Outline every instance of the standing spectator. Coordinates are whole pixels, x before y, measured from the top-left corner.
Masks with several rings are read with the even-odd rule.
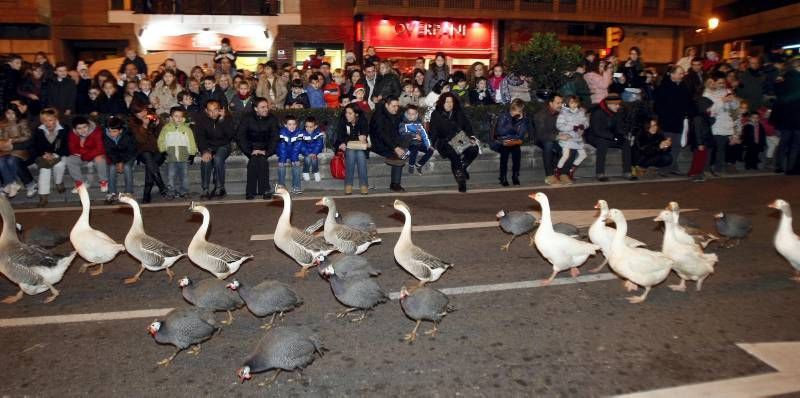
[[[206,76],[202,82],[202,86],[198,105],[202,108],[208,103],[206,102],[213,100],[219,103],[222,108],[227,107],[228,101],[223,90],[217,85],[213,76]]]
[[[450,76],[449,66],[446,63],[446,55],[442,52],[437,52],[434,58],[425,74],[425,92],[430,92],[435,84],[440,81],[447,82]]]
[[[592,104],[600,103],[608,94],[608,89],[612,82],[612,77],[613,69],[612,64],[601,60],[593,63],[588,66],[588,70],[584,77],[591,93],[591,100]]]
[[[467,74],[467,78],[469,86],[474,88],[478,79],[482,78],[486,79],[487,71],[486,65],[479,61],[472,64],[468,70]]]
[[[332,81],[331,66],[329,62],[325,61],[321,63],[319,70],[320,75],[323,77],[323,85],[330,83]]]
[[[304,128],[302,132],[302,145],[301,152],[303,156],[303,181],[310,181],[311,173],[313,173],[315,182],[321,182],[321,177],[319,170],[319,154],[324,150],[324,139],[325,135],[318,127],[316,118],[309,116],[304,120]]]
[[[25,98],[32,112],[38,113],[43,108],[45,87],[44,69],[39,65],[34,65],[29,69],[17,90],[18,97]]]
[[[309,82],[305,89],[305,94],[307,95],[310,107],[318,109],[321,108],[325,108],[327,105],[324,99],[322,88],[324,80],[321,74],[317,73],[313,73],[309,78]]]
[[[361,195],[367,195],[369,190],[366,159],[368,155],[368,149],[362,149],[353,145],[347,145],[353,143],[365,148],[367,147],[369,134],[368,121],[362,109],[356,103],[351,103],[344,108],[339,119],[336,131],[337,135],[334,147],[341,151],[345,151],[346,171],[344,185],[345,183],[345,194],[348,195],[352,194],[353,183],[356,172],[358,172]],[[356,89],[363,91],[363,87]]]
[[[401,184],[403,168],[406,162],[407,154],[407,143],[404,143],[402,137],[399,133],[399,128],[402,117],[399,111],[399,99],[394,96],[384,97],[384,100],[377,104],[369,124],[369,131],[371,146],[371,151],[385,158],[385,163],[391,167],[391,180],[389,189],[393,192],[404,192],[405,190]]]
[[[625,88],[632,88],[637,89],[642,86],[644,79],[643,72],[644,74],[644,64],[641,57],[641,52],[640,48],[633,46],[629,51],[629,58],[618,70],[625,76],[626,84]]]
[[[170,198],[186,198],[188,195],[188,184],[187,177],[188,161],[189,157],[198,151],[194,135],[190,126],[186,123],[184,110],[179,107],[173,107],[170,111],[170,121],[162,128],[157,141],[158,149],[166,154],[166,161],[168,168],[168,181],[167,186],[170,192]]]
[[[362,75],[361,70],[354,70],[349,72],[348,73],[348,77],[345,82],[343,90],[345,94],[350,100],[355,99],[353,94],[355,89],[356,84],[361,84],[363,88]]]
[[[22,119],[22,115],[15,105],[10,104],[5,111],[4,117],[0,123],[0,177],[2,180],[3,187],[2,191],[10,198],[15,196],[21,188],[21,185],[17,183],[18,172],[30,155],[28,150],[30,145],[31,133],[26,120]]]
[[[237,71],[233,62],[227,58],[222,58],[219,64],[219,67],[214,71],[213,76],[217,79],[223,75],[227,75],[232,78],[237,75]]]
[[[244,81],[240,81],[238,84],[236,94],[230,102],[228,106],[232,119],[237,126],[245,115],[252,114],[254,111],[254,98],[251,93],[251,88],[248,82]],[[268,101],[266,105],[270,105]]]
[[[55,108],[46,108],[40,112],[41,125],[33,132],[33,151],[39,171],[38,180],[39,198],[38,207],[43,207],[47,205],[50,191],[50,177],[54,176],[58,194],[64,192],[63,178],[66,167],[66,161],[69,156],[68,131],[58,121],[59,114]]]
[[[401,91],[399,78],[392,68],[390,61],[383,61],[378,64],[379,68],[379,73],[371,95],[371,99],[373,103],[377,104],[386,98],[393,97],[398,98]]]
[[[765,135],[766,155],[765,153],[766,161],[766,167],[774,167],[774,155],[780,140],[775,127],[772,123],[771,118],[772,110],[763,106],[762,108],[758,110],[761,124],[764,130]]]
[[[118,86],[112,81],[107,80],[103,84],[101,93],[98,99],[98,106],[97,110],[99,114],[107,117],[110,116],[128,115],[128,109],[123,96],[118,90]]]
[[[423,95],[427,95],[428,91],[425,90],[425,69],[415,69],[412,73],[412,82],[414,86],[420,88]]]
[[[627,137],[620,129],[621,122],[619,112],[621,105],[621,98],[616,94],[610,94],[591,112],[590,121],[591,128],[586,136],[586,141],[596,148],[596,177],[598,181],[605,182],[609,180],[605,173],[605,163],[607,152],[609,148],[620,148],[622,152],[622,165],[623,177],[629,180],[635,180],[639,179],[631,174],[631,148],[630,143]]]
[[[83,116],[76,116],[72,121],[72,131],[69,135],[68,142],[70,155],[66,160],[66,165],[70,175],[76,183],[72,193],[78,193],[78,188],[85,183],[81,169],[83,165],[93,164],[99,178],[100,191],[104,193],[108,192],[108,177],[107,160],[103,142],[103,134],[100,128]]]
[[[569,77],[569,78],[559,90],[560,94],[566,97],[573,96],[577,96],[580,100],[582,104],[591,104],[591,92],[587,83],[584,77],[586,70],[586,66],[583,64],[579,64],[574,72]]]
[[[299,158],[303,146],[302,137],[302,131],[299,127],[297,118],[290,114],[285,117],[284,126],[280,129],[278,142],[276,151],[278,158],[278,186],[286,188],[286,168],[290,166],[292,175],[292,185],[291,194],[302,194],[301,181],[301,169]]]
[[[692,62],[698,55],[696,47],[690,46],[685,49],[684,53],[684,57],[680,58],[676,63],[676,65],[681,67],[685,71],[689,71],[691,67]]]
[[[256,96],[266,98],[273,109],[282,109],[288,93],[288,87],[276,73],[277,67],[274,61],[270,61],[265,64],[263,74],[259,77],[256,89]]]
[[[674,175],[683,175],[679,170],[678,162],[681,151],[681,140],[684,127],[684,120],[688,118],[691,107],[691,94],[687,85],[682,83],[684,72],[680,66],[675,65],[668,67],[667,76],[656,89],[654,106],[655,112],[658,116],[658,124],[661,128],[663,135],[671,140],[671,164],[667,165],[669,172]]]
[[[535,143],[542,151],[543,166],[546,177],[544,181],[547,185],[560,185],[560,179],[555,176],[554,169],[555,164],[554,157],[557,153],[560,158],[560,146],[555,144],[557,137],[557,119],[563,104],[563,98],[559,95],[554,95],[546,102],[546,106],[539,109],[534,115],[535,139]]]
[[[157,83],[156,86],[150,96],[151,103],[155,108],[158,115],[162,115],[169,114],[171,108],[178,105],[177,94],[183,90],[182,86],[178,83],[174,72],[170,70],[166,70],[162,76],[162,80]]]
[[[355,54],[352,52],[347,52],[345,55],[345,72],[347,73],[351,73],[352,71],[360,69],[360,66],[357,61]]]
[[[50,62],[48,58],[46,53],[41,51],[36,53],[32,67],[33,68],[40,67],[43,73],[43,78],[46,80],[51,80],[55,78],[54,66]]]
[[[311,54],[308,59],[303,62],[303,69],[315,72],[320,69],[324,60],[325,54],[325,50],[322,48],[317,48],[314,54]]]
[[[88,100],[88,93],[93,84],[93,80],[89,73],[88,67],[83,61],[79,61],[77,65],[77,71],[79,75],[79,80],[76,86],[76,113],[81,114],[87,114],[86,112],[82,112],[81,110]]]
[[[731,91],[726,88],[726,82],[725,75],[720,72],[713,72],[707,84],[703,96],[712,100],[713,104],[709,111],[714,121],[711,127],[715,142],[715,150],[712,154],[712,166],[711,173],[716,176],[721,171],[725,161],[725,154],[730,138],[734,133],[734,121],[731,115],[739,105],[738,101]]]
[[[367,46],[366,54],[364,58],[364,64],[376,64],[380,62],[381,58],[377,55],[375,47],[371,46]]]
[[[742,143],[744,155],[745,170],[758,170],[758,165],[760,162],[760,154],[764,151],[766,138],[763,125],[760,122],[758,112],[751,112],[743,115],[746,119],[742,132]]]
[[[474,85],[469,91],[469,102],[472,106],[481,105],[490,105],[494,103],[493,98],[491,92],[488,87],[488,82],[484,77],[480,77],[475,80]]]
[[[360,110],[365,113],[372,112],[369,103],[365,100],[366,90],[362,84],[356,84],[354,87],[353,98],[351,103],[357,105]]]
[[[472,146],[459,153],[448,142],[460,132],[464,132],[470,138],[475,139],[472,132],[472,127],[454,95],[448,92],[441,95],[437,101],[436,108],[432,115],[430,125],[430,138],[441,156],[450,160],[452,172],[457,183],[459,192],[467,192],[466,181],[470,178],[467,169],[477,156],[479,152],[477,146]]]
[[[122,62],[118,70],[118,74],[123,75],[126,71],[127,66],[131,64],[135,66],[137,73],[141,75],[141,77],[148,75],[148,69],[147,65],[142,57],[138,55],[136,49],[132,47],[127,47],[125,50],[125,57]]]
[[[638,167],[646,170],[651,167],[662,168],[667,167],[674,162],[673,155],[670,151],[670,147],[674,147],[676,142],[670,136],[663,134],[659,128],[659,121],[651,117],[646,123],[646,130],[638,136],[636,142],[638,157],[637,161]],[[677,68],[679,66],[672,66]]]
[[[150,107],[150,96],[153,91],[153,85],[152,80],[148,79],[143,79],[139,81],[138,90],[134,94],[134,100],[139,103],[147,105],[147,107]]]
[[[56,65],[55,71],[56,77],[53,81],[48,83],[47,90],[47,106],[54,108],[66,117],[72,115],[75,109],[76,99],[76,84],[72,79],[68,77],[67,65],[61,62]]]
[[[242,151],[248,158],[245,197],[248,201],[254,199],[257,194],[265,199],[270,199],[272,192],[270,185],[268,158],[275,153],[279,138],[279,124],[277,119],[270,111],[270,105],[268,100],[259,96],[253,100],[254,106],[254,112],[243,115],[238,128],[238,142]]]
[[[137,99],[137,94],[139,94],[138,85],[136,82],[127,82],[122,89],[122,98],[127,112],[130,112],[130,108]]]
[[[134,163],[136,159],[137,149],[136,141],[132,135],[125,131],[123,121],[117,117],[112,117],[108,119],[103,140],[104,147],[108,160],[108,174],[109,192],[105,197],[106,204],[110,204],[114,202],[118,199],[119,191],[117,187],[117,174],[123,174],[124,178],[124,193],[132,194],[133,188],[133,171]]]
[[[305,109],[310,108],[310,104],[308,96],[303,88],[303,84],[302,80],[298,79],[293,79],[291,83],[291,89],[290,93],[286,97],[284,107],[287,109]]]
[[[236,90],[233,85],[232,79],[228,74],[224,74],[219,77],[217,84],[220,91],[223,93],[226,100],[226,104],[230,103],[236,94]]]
[[[492,93],[493,99],[495,103],[502,104],[509,102],[503,100],[501,88],[502,84],[505,79],[505,75],[504,68],[501,64],[497,64],[492,68],[492,72],[489,78],[488,77],[489,88]]]
[[[216,100],[209,100],[205,107],[205,114],[199,116],[195,122],[194,134],[198,149],[202,156],[201,165],[201,175],[202,197],[208,199],[216,196],[221,198],[226,196],[225,183],[225,162],[230,152],[230,144],[234,137],[233,127],[230,119],[225,117],[224,111]],[[209,190],[212,177],[215,181],[214,188]]]
[[[512,100],[508,111],[500,114],[495,130],[495,146],[500,154],[500,160],[499,181],[502,186],[508,186],[507,172],[508,168],[508,160],[510,155],[512,162],[512,183],[515,185],[520,185],[519,177],[521,164],[521,146],[525,137],[529,135],[530,123],[524,113],[525,102],[520,99]]]
[[[711,130],[713,120],[710,115],[710,110],[713,105],[713,101],[706,97],[696,97],[693,103],[695,108],[693,114],[690,126],[690,142],[692,143],[693,155],[691,166],[688,175],[694,182],[701,182],[705,181],[705,171],[710,171],[710,156],[709,152],[714,149],[715,144],[715,140]]]
[[[686,75],[683,82],[687,87],[691,96],[693,99],[699,96],[702,96],[705,86],[704,87],[706,78],[705,73],[703,70],[703,62],[702,58],[697,58],[697,57],[691,60],[691,66]]]
[[[9,54],[7,57],[6,62],[0,69],[0,87],[2,87],[2,92],[0,92],[0,108],[5,109],[5,106],[13,100],[18,98],[18,89],[23,79],[22,68],[23,63],[21,57],[17,54]]]
[[[195,120],[202,111],[200,107],[196,105],[190,92],[185,90],[178,93],[177,97],[178,101],[178,107],[182,109],[184,113],[185,122],[189,124],[193,124]]]
[[[181,86],[186,87],[188,79],[187,75],[184,71],[179,69],[176,62],[173,58],[167,58],[164,62],[164,70],[171,70],[177,78],[178,82]],[[159,75],[159,81],[160,79],[160,73]]]
[[[159,120],[155,114],[151,113],[146,106],[140,103],[134,102],[131,108],[131,116],[128,120],[128,128],[136,144],[136,156],[139,162],[145,166],[145,177],[143,194],[142,199],[143,204],[152,202],[151,194],[154,183],[157,186],[162,197],[168,195],[168,189],[164,183],[159,168],[164,159],[158,146],[159,130]]]
[[[366,64],[364,68],[364,78],[366,99],[371,109],[375,109],[375,104],[372,99],[375,92],[375,88],[377,84],[377,68],[375,64]]]
[[[125,65],[123,73],[119,75],[117,82],[118,86],[123,86],[127,82],[133,81],[137,81],[143,78],[147,77],[147,75],[143,75],[139,73],[137,68],[134,64],[130,63]]]
[[[434,153],[434,149],[431,143],[425,127],[419,117],[419,113],[418,108],[414,105],[409,105],[404,113],[402,121],[400,125],[400,132],[409,142],[408,170],[410,175],[416,173],[422,176],[424,167]],[[421,159],[417,160],[420,150],[424,153]]]
[[[232,48],[231,44],[230,39],[224,37],[221,41],[220,48],[215,52],[214,57],[214,61],[216,65],[215,69],[215,74],[222,72],[232,75],[236,73],[230,73],[231,70],[235,71],[236,67],[235,63],[237,58],[236,51]],[[227,60],[229,70],[225,71],[222,68],[223,60]]]
[[[581,107],[580,99],[576,96],[567,97],[567,106],[563,107],[559,113],[556,123],[556,127],[558,131],[558,142],[561,149],[562,155],[558,161],[554,176],[562,184],[571,184],[575,178],[574,175],[578,167],[587,156],[584,146],[583,136],[585,131],[589,126],[589,120],[586,114],[586,110]],[[561,174],[574,151],[577,155],[568,171],[566,175]]]
[[[749,103],[750,109],[757,110],[764,104],[764,89],[767,79],[767,75],[763,73],[761,66],[761,61],[759,57],[751,56],[747,58],[748,66],[746,70],[739,74],[740,85],[736,91],[737,95]]]
[[[518,98],[522,99],[525,102],[531,102],[530,90],[527,76],[515,73],[509,73],[503,81],[501,85],[501,93],[504,103],[508,103],[512,100]]]
[[[420,104],[420,98],[414,95],[414,87],[413,83],[409,82],[405,82],[402,86],[402,92],[399,98],[400,106],[404,108],[410,105],[419,106]]]
[[[775,88],[777,96],[771,117],[776,129],[780,132],[780,142],[776,151],[775,172],[779,173],[796,174],[800,173],[800,57],[795,57],[790,63],[782,78],[778,80]]]
[[[342,83],[344,82],[344,78],[340,68],[333,73],[331,80],[322,87],[323,94],[323,98],[328,108],[336,109],[340,107],[343,96],[343,88]]]

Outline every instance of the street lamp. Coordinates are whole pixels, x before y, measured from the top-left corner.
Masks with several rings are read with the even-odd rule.
[[[707,35],[719,27],[720,21],[718,17],[713,17],[708,19],[706,28],[700,28],[696,30],[696,33],[701,34],[703,38],[702,53],[700,53],[704,55],[706,51]]]
[[[707,24],[709,32],[714,30],[719,26],[720,22],[719,18],[715,17],[711,17],[713,18],[708,19],[708,24]]]

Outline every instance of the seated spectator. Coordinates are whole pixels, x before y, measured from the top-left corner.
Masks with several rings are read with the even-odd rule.
[[[554,176],[559,179],[559,183],[568,185],[572,183],[575,177],[575,173],[582,162],[587,157],[587,153],[584,147],[584,132],[589,126],[589,121],[585,109],[581,107],[581,103],[578,97],[573,95],[567,98],[567,106],[562,107],[556,122],[556,127],[558,130],[558,142],[562,149],[562,156],[558,161]],[[561,174],[573,153],[577,154],[568,170],[568,174],[564,175]]]
[[[102,92],[99,88],[95,87],[91,87],[88,91],[87,98],[82,102],[78,108],[78,113],[83,115],[87,115],[93,118],[98,117],[99,113],[99,106],[100,96]]]
[[[118,86],[111,81],[104,81],[102,88],[102,92],[98,99],[98,108],[97,110],[99,114],[107,117],[110,116],[114,116],[127,115],[129,111],[122,94],[118,91]]]
[[[270,185],[268,158],[274,154],[277,148],[279,137],[279,126],[278,119],[270,111],[269,101],[264,98],[258,97],[253,100],[254,111],[243,115],[238,127],[238,141],[241,151],[248,157],[245,196],[246,200],[253,200],[257,194],[265,199],[270,199],[273,192]]]
[[[193,121],[202,110],[194,101],[192,96],[190,92],[184,90],[177,94],[178,105],[184,112],[185,118],[187,123],[192,124]]]
[[[26,120],[22,119],[22,115],[16,106],[12,104],[5,110],[5,116],[0,123],[0,178],[3,186],[2,190],[9,198],[13,198],[22,187],[17,181],[19,168],[24,166],[24,162],[28,159],[30,155],[29,151],[31,138],[31,133]]]
[[[68,135],[68,130],[60,124],[58,111],[54,108],[45,108],[40,114],[41,125],[33,132],[33,151],[39,171],[38,182],[39,198],[38,207],[43,207],[47,205],[50,191],[50,179],[53,174],[58,194],[64,192],[63,178],[69,154]]]
[[[369,133],[368,120],[363,109],[355,103],[351,103],[345,107],[340,116],[336,130],[337,134],[334,147],[341,151],[345,151],[346,171],[344,185],[345,191],[345,195],[351,195],[355,173],[358,172],[360,185],[361,194],[366,195],[369,191],[367,169],[366,161],[368,156],[368,141]],[[355,91],[364,91],[363,86]]]
[[[339,82],[343,82],[343,78],[340,71],[333,74],[331,81],[325,83],[322,88],[323,98],[327,108],[335,109],[340,107],[341,103],[341,99],[343,96],[342,88]]]
[[[324,79],[321,74],[317,73],[313,73],[309,78],[309,82],[305,89],[305,94],[307,95],[310,107],[311,108],[325,108],[327,105],[324,99],[322,89]]]
[[[150,101],[153,107],[155,108],[158,115],[164,115],[169,114],[170,109],[175,106],[178,105],[177,94],[184,90],[178,83],[174,72],[170,70],[166,70],[162,76],[162,80],[157,83],[156,86],[150,96]]]
[[[555,164],[554,157],[561,157],[560,146],[556,145],[557,133],[558,131],[556,125],[558,117],[563,105],[563,98],[559,95],[555,95],[546,101],[546,105],[538,110],[534,115],[534,125],[535,129],[534,140],[535,145],[541,148],[543,165],[546,177],[544,181],[547,185],[560,185],[560,179],[555,176],[554,168]]]
[[[238,84],[236,94],[228,105],[231,115],[235,123],[237,123],[237,127],[240,120],[245,116],[254,113],[254,98],[249,83],[245,81],[240,81]]]
[[[218,102],[222,108],[227,107],[228,101],[223,90],[217,85],[213,76],[207,76],[203,78],[198,105],[202,108],[205,107],[208,101],[214,100]]]
[[[325,135],[319,128],[316,119],[312,116],[308,116],[304,122],[304,129],[302,132],[302,154],[304,159],[303,170],[303,181],[310,181],[311,173],[313,173],[315,182],[321,182],[321,177],[319,170],[319,155],[324,149],[324,139]]]
[[[673,160],[671,150],[673,143],[671,138],[667,136],[660,130],[658,120],[651,118],[647,123],[645,131],[636,139],[636,144],[638,155],[638,168],[643,169],[641,173],[637,171],[635,174],[643,175],[648,168],[663,168],[669,166]]]
[[[367,113],[371,112],[370,106],[368,102],[365,98],[366,92],[364,85],[359,83],[354,86],[353,99],[351,103],[356,105],[362,112]]]
[[[479,105],[490,105],[494,103],[494,101],[491,92],[488,87],[488,83],[486,79],[482,77],[478,77],[480,78],[476,78],[474,85],[469,91],[469,101],[470,105],[474,106]]]
[[[605,160],[609,148],[620,148],[622,152],[622,167],[623,177],[629,180],[639,179],[631,174],[631,150],[630,143],[626,135],[620,129],[620,119],[619,112],[621,105],[621,98],[616,94],[609,94],[605,99],[601,100],[599,105],[591,112],[590,121],[591,127],[585,137],[587,142],[596,148],[596,179],[601,182],[605,182],[609,180],[605,173]]]
[[[451,91],[456,97],[460,102],[462,106],[469,106],[469,93],[470,89],[467,83],[467,79],[465,73],[458,71],[453,74]]]
[[[401,92],[400,79],[393,69],[390,61],[383,61],[378,64],[378,74],[371,96],[372,102],[376,104],[386,98],[391,97],[398,98]]]
[[[385,158],[385,163],[391,167],[390,191],[395,192],[404,192],[405,190],[401,184],[403,168],[406,162],[407,155],[406,150],[407,145],[399,133],[399,128],[402,117],[399,111],[399,101],[397,97],[390,96],[386,98],[381,102],[377,104],[369,124],[371,151]]]
[[[136,158],[137,150],[136,142],[133,136],[125,130],[123,120],[117,117],[110,117],[107,122],[103,142],[105,151],[108,161],[108,175],[109,191],[105,199],[106,204],[111,204],[117,201],[119,192],[117,185],[117,174],[123,174],[124,178],[124,189],[123,193],[132,194],[133,188],[133,169]]]
[[[256,91],[256,96],[266,98],[273,109],[282,109],[286,101],[288,90],[287,84],[284,82],[282,77],[277,73],[278,71],[277,65],[272,61],[265,63],[263,73],[259,76]]]
[[[410,105],[419,106],[420,99],[418,96],[414,96],[414,87],[413,83],[409,82],[405,82],[402,86],[402,92],[399,98],[401,108],[402,107],[406,107]]]
[[[421,176],[423,173],[423,169],[434,153],[434,149],[431,143],[427,132],[419,116],[418,108],[414,105],[409,105],[404,113],[402,121],[400,125],[400,133],[405,136],[405,140],[409,142],[408,149],[409,153],[408,160],[408,172],[413,175],[415,172]],[[418,160],[417,158],[420,151],[424,153],[422,157]]]
[[[519,179],[521,163],[521,147],[523,140],[529,133],[531,127],[529,121],[524,113],[525,102],[518,98],[511,101],[508,112],[504,112],[499,115],[495,129],[495,142],[492,147],[500,153],[500,170],[499,181],[502,186],[509,186],[507,175],[509,154],[512,161],[512,183],[515,185],[520,185]]]
[[[473,135],[472,126],[460,106],[459,102],[452,93],[446,92],[439,97],[434,111],[431,117],[429,135],[435,147],[442,157],[449,159],[454,177],[458,185],[459,192],[467,192],[466,181],[470,178],[467,169],[477,156],[479,152],[477,145],[466,148],[462,153],[458,153],[449,142],[458,134],[463,132],[474,141],[478,140]]]
[[[201,185],[203,192],[202,197],[208,199],[215,197],[224,197],[227,193],[225,187],[225,162],[230,153],[230,145],[235,136],[231,119],[224,116],[224,110],[216,100],[209,100],[206,105],[204,114],[199,114],[194,123],[194,131],[198,149],[202,156],[201,165]],[[210,190],[211,177],[215,178],[214,188]]]
[[[279,132],[279,138],[276,152],[278,156],[278,186],[286,188],[286,168],[290,167],[292,171],[292,194],[302,194],[301,181],[301,169],[299,158],[302,148],[302,130],[299,128],[297,118],[290,114],[285,117],[284,125]]]
[[[69,116],[73,114],[76,106],[77,90],[76,83],[68,75],[67,65],[61,62],[56,65],[55,70],[56,78],[48,83],[46,90],[47,94],[46,101],[47,106],[54,108],[60,112],[63,116]]]
[[[78,188],[86,182],[88,190],[88,183],[84,178],[82,170],[82,166],[92,164],[98,175],[99,181],[100,191],[104,193],[108,192],[108,177],[107,160],[105,150],[103,143],[103,134],[100,128],[95,125],[95,123],[82,116],[76,116],[72,121],[72,130],[68,137],[69,152],[70,156],[66,159],[68,172],[75,182],[75,186],[72,193],[78,193]]]
[[[162,128],[157,141],[158,149],[166,154],[166,161],[168,168],[168,181],[167,186],[170,193],[170,198],[186,198],[188,195],[188,188],[187,173],[188,165],[187,161],[189,157],[198,151],[192,129],[186,121],[184,110],[179,107],[173,107],[170,112],[170,121]]]
[[[286,97],[286,101],[284,107],[288,109],[306,109],[311,107],[308,96],[303,88],[303,83],[301,79],[293,79],[291,83],[291,88],[290,93]]]

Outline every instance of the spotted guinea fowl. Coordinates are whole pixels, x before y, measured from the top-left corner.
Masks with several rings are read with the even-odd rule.
[[[295,261],[301,266],[301,270],[294,274],[297,277],[306,277],[310,268],[319,264],[327,255],[336,250],[334,246],[326,242],[324,238],[315,236],[307,232],[298,229],[291,225],[291,198],[289,193],[283,188],[276,189],[276,195],[282,197],[284,204],[283,209],[276,226],[274,237],[274,242],[277,247]]]
[[[0,215],[3,221],[3,228],[0,234],[0,272],[11,281],[20,287],[19,292],[15,295],[5,298],[2,302],[10,305],[20,300],[24,294],[35,295],[50,290],[51,294],[43,301],[47,303],[52,302],[59,294],[59,290],[54,287],[62,278],[67,269],[77,254],[75,251],[64,257],[56,255],[49,251],[39,247],[20,242],[16,230],[15,214],[11,205],[6,197],[0,195]]]
[[[89,262],[81,265],[80,272],[85,272],[88,267],[98,265],[97,269],[90,274],[95,276],[101,274],[103,271],[104,264],[112,260],[121,252],[125,250],[124,245],[117,243],[106,234],[91,227],[89,222],[90,216],[90,201],[88,192],[85,184],[78,187],[78,192],[82,207],[81,214],[70,232],[70,241],[80,257]]]
[[[329,264],[333,269],[336,274],[343,278],[375,276],[382,274],[380,270],[374,267],[372,263],[366,258],[362,256],[352,255],[341,255],[333,259]],[[321,275],[324,268],[323,266],[320,270]]]
[[[725,248],[730,248],[739,244],[742,239],[749,235],[752,229],[752,222],[745,217],[740,215],[722,212],[715,214],[715,225],[718,233],[725,237],[725,241],[721,243],[721,246]]]
[[[170,356],[158,362],[157,365],[167,365],[183,350],[191,346],[190,354],[197,355],[200,351],[200,344],[210,338],[219,329],[213,310],[197,307],[189,307],[171,310],[162,321],[155,320],[146,328],[158,344],[169,344],[176,347],[176,351]]]
[[[577,239],[581,238],[580,231],[578,227],[572,224],[560,222],[561,223],[555,223],[552,227],[555,232]]]
[[[455,310],[449,303],[449,299],[445,294],[438,290],[427,286],[419,287],[410,287],[402,286],[400,293],[400,304],[406,316],[417,322],[412,331],[403,338],[410,344],[414,342],[416,338],[418,329],[422,321],[428,321],[433,322],[433,328],[425,332],[426,335],[434,336],[438,331],[438,324],[446,314]]]
[[[128,204],[133,210],[133,219],[132,224],[125,238],[124,242],[126,250],[130,255],[140,261],[141,266],[138,272],[133,276],[124,280],[124,283],[129,284],[138,282],[144,270],[153,271],[153,272],[163,270],[167,273],[170,283],[175,275],[169,268],[182,257],[187,254],[180,250],[164,243],[150,236],[145,233],[140,208],[136,200],[127,194],[119,194],[119,200],[123,203]]]
[[[232,290],[237,291],[251,313],[260,318],[272,315],[270,322],[260,327],[268,329],[273,326],[277,314],[282,318],[284,313],[291,311],[303,304],[303,299],[293,290],[287,285],[278,281],[266,280],[252,287],[244,284],[234,279],[228,286]]]
[[[252,378],[253,374],[273,370],[277,371],[271,379],[258,385],[267,385],[273,383],[277,378],[281,371],[301,371],[314,361],[316,353],[321,357],[325,348],[317,336],[311,334],[300,328],[283,326],[272,329],[260,340],[253,353],[244,362],[242,367],[237,370],[237,375],[241,383]]]
[[[588,231],[589,240],[600,247],[605,258],[602,264],[589,271],[594,273],[599,272],[607,263],[610,251],[610,247],[616,230],[606,225],[609,208],[605,200],[599,199],[594,207],[600,211],[598,216],[590,227]],[[646,244],[630,237],[626,236],[625,243],[631,247],[635,247],[646,246]]]
[[[530,234],[535,229],[537,221],[535,216],[526,212],[518,211],[509,211],[502,209],[496,213],[500,228],[505,232],[513,235],[510,241],[500,247],[501,251],[508,251],[511,243],[519,236],[526,234]],[[533,245],[533,235],[530,236],[531,245]]]
[[[404,215],[404,224],[399,238],[393,250],[395,258],[399,265],[405,270],[420,281],[419,285],[438,280],[445,271],[454,265],[442,260],[426,252],[414,244],[411,239],[412,224],[410,207],[401,200],[394,200],[393,207]]]
[[[352,211],[341,213],[337,211],[335,215],[335,219],[337,223],[344,224],[354,228],[369,232],[377,232],[377,226],[373,217],[367,213],[356,211]],[[324,226],[326,218],[321,218],[306,228],[305,232],[312,234]]]
[[[789,203],[781,199],[777,199],[768,206],[781,211],[781,218],[774,239],[774,245],[777,251],[791,264],[795,271],[795,276],[791,279],[800,283],[800,237],[794,233],[792,225],[792,215]]]
[[[210,222],[210,214],[208,209],[204,206],[191,202],[189,211],[202,214],[203,220],[201,225],[190,243],[187,251],[189,259],[195,264],[201,268],[211,273],[220,279],[224,279],[237,271],[243,262],[254,257],[253,255],[245,254],[229,248],[213,243],[207,241],[206,236]]]
[[[550,284],[559,272],[569,269],[572,276],[577,277],[580,273],[577,267],[585,263],[589,256],[601,249],[598,245],[582,241],[567,235],[554,231],[551,218],[551,212],[548,197],[543,193],[539,192],[528,196],[540,203],[542,214],[539,226],[534,236],[536,246],[539,251],[552,265],[553,271],[550,277],[542,282],[543,286]]]
[[[382,242],[377,232],[371,232],[355,228],[343,223],[338,223],[335,218],[336,210],[336,205],[334,200],[329,197],[324,197],[315,204],[321,206],[327,206],[328,212],[324,225],[323,235],[326,241],[336,247],[337,250],[345,254],[360,254],[364,252],[374,243]]]
[[[69,240],[69,236],[58,231],[42,226],[35,227],[28,231],[23,232],[23,226],[17,222],[17,229],[21,239],[24,235],[24,242],[28,244],[46,248],[54,248]]]
[[[244,303],[239,294],[228,288],[228,284],[224,281],[217,278],[209,278],[196,282],[192,281],[188,276],[179,280],[179,285],[182,290],[182,295],[185,300],[198,307],[209,309],[215,311],[227,311],[228,319],[220,322],[223,324],[230,324],[233,320],[232,311],[242,307]]]
[[[684,217],[680,217],[680,205],[676,202],[669,202],[666,209],[671,211],[672,215],[675,220],[675,235],[678,241],[686,243],[694,243],[699,244],[702,248],[706,248],[709,243],[720,238],[701,229],[698,225]]]
[[[352,320],[352,322],[358,322],[362,320],[366,317],[368,311],[378,305],[387,301],[389,297],[387,293],[378,284],[375,279],[362,276],[343,278],[336,274],[332,266],[328,266],[321,270],[321,274],[328,278],[333,293],[337,300],[349,308],[341,312],[337,313],[337,318],[341,318],[354,311],[361,310],[363,311],[361,316]]]
[[[696,290],[701,291],[704,280],[714,272],[714,267],[718,260],[717,255],[712,253],[707,254],[703,252],[703,248],[692,239],[684,240],[679,240],[677,232],[677,223],[672,211],[668,210],[662,210],[654,220],[664,222],[664,236],[662,246],[662,252],[674,261],[673,269],[681,279],[680,284],[668,286],[675,291],[685,291],[687,280],[696,281]]]

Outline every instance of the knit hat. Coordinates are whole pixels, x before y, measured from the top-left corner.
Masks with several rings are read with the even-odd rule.
[[[612,103],[616,103],[618,104],[622,102],[622,100],[618,93],[609,93],[607,97],[605,99],[606,104]]]
[[[353,91],[354,93],[359,90],[365,90],[365,86],[362,84],[360,83],[358,83],[354,85],[354,89]]]

